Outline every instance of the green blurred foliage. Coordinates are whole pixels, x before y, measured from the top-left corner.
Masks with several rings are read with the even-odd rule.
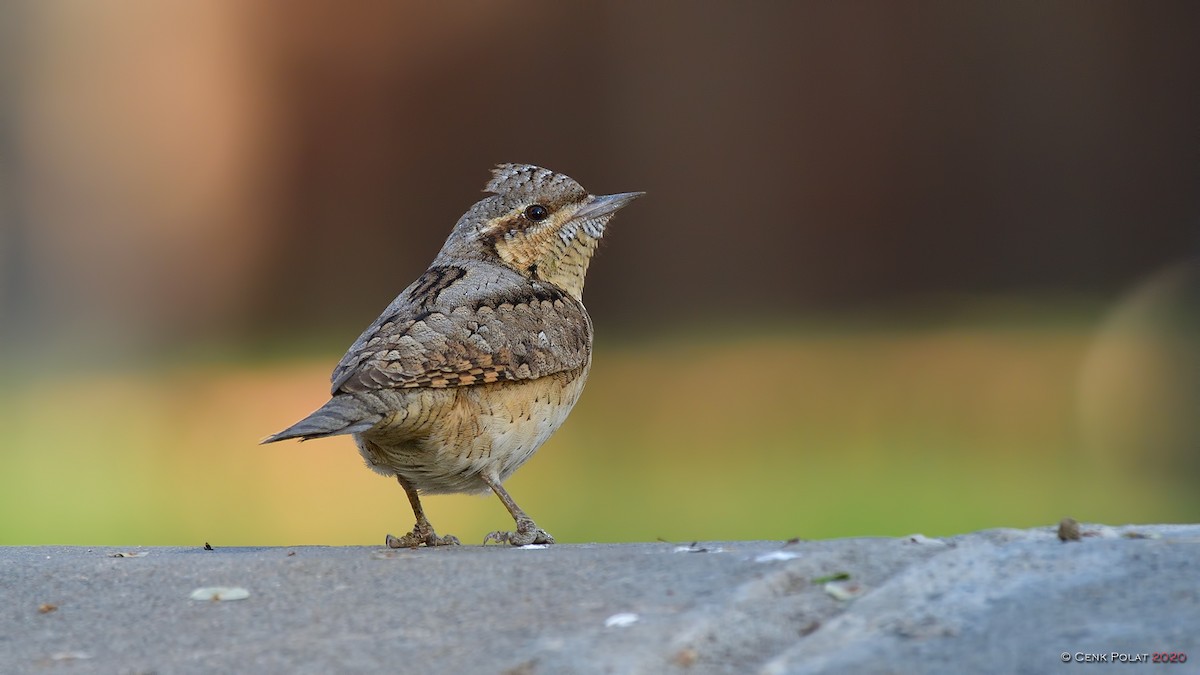
[[[1090,321],[1019,323],[971,320],[938,325],[854,325],[842,321],[714,335],[684,331],[642,342],[599,341],[589,387],[565,427],[507,484],[517,501],[562,542],[814,538],[869,535],[948,534],[984,528],[1048,525],[1065,516],[1111,523],[1196,520],[1200,506],[1186,476],[1129,469],[1138,462],[1089,452],[1077,413],[1081,373],[1095,337]],[[330,357],[303,361],[185,365],[103,374],[43,377],[0,392],[6,448],[0,458],[0,544],[202,545],[373,544],[411,527],[411,514],[399,486],[366,470],[348,438],[259,446],[256,441],[322,404]],[[434,496],[426,504],[435,527],[471,543],[511,521],[495,497]]]

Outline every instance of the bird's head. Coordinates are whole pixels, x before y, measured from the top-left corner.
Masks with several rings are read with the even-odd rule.
[[[496,167],[485,191],[495,194],[475,204],[459,221],[442,251],[442,256],[466,255],[486,260],[495,260],[527,277],[551,283],[580,299],[589,262],[608,222],[619,209],[644,193],[634,192],[600,196],[590,194],[570,177],[537,166],[517,164],[503,164]]]

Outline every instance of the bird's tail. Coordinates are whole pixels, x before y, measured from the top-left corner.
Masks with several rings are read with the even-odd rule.
[[[381,420],[381,416],[368,410],[364,404],[352,396],[346,395],[337,395],[320,408],[290,427],[261,441],[262,444],[296,438],[303,440],[361,432],[369,429]]]

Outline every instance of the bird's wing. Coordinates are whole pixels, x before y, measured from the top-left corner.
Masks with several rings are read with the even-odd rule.
[[[393,302],[386,312],[357,340],[332,373],[332,394],[396,388],[443,388],[503,381],[532,379],[585,366],[591,351],[591,324],[582,304],[555,286],[518,277],[492,277],[482,286],[469,278],[469,271],[457,266],[432,267]]]

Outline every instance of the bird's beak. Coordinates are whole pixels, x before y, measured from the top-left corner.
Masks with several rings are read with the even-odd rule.
[[[633,200],[645,194],[644,192],[630,192],[608,195],[594,196],[580,207],[572,216],[572,220],[580,221],[593,219],[609,215],[620,209]]]

